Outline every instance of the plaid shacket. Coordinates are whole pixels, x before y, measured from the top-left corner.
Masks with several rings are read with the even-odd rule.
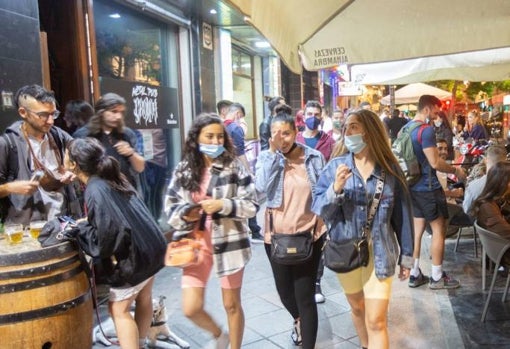
[[[211,235],[213,248],[213,267],[216,275],[220,277],[232,274],[244,267],[251,258],[250,242],[248,232],[247,219],[256,215],[257,205],[255,198],[255,187],[251,176],[239,160],[235,159],[231,164],[225,166],[218,162],[214,162],[211,168],[211,181],[213,181],[216,172],[217,176],[212,193],[212,199],[223,199],[223,209],[219,212],[212,215]],[[165,212],[168,218],[168,223],[172,228],[182,231],[191,231],[196,223],[190,223],[181,218],[190,206],[196,203],[192,200],[192,193],[179,185],[176,180],[176,176],[180,169],[190,167],[185,163],[181,162],[175,170],[167,191],[165,202]]]

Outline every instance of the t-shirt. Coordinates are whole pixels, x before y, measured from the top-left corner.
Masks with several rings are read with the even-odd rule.
[[[227,133],[229,134],[232,139],[234,145],[236,149],[236,156],[241,156],[245,154],[245,148],[244,133],[241,127],[237,124],[231,120],[226,120],[225,123]]]
[[[430,126],[426,126],[421,133],[421,142],[418,142],[418,133],[421,127],[418,127],[411,132],[411,137],[417,158],[421,165],[421,171],[422,175],[418,182],[411,187],[411,191],[428,192],[442,188],[436,174],[436,170],[431,167],[423,151],[425,149],[432,147],[436,147],[436,140],[434,128]]]

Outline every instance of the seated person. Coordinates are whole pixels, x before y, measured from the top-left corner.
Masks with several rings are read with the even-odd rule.
[[[510,192],[510,162],[498,162],[488,170],[486,184],[479,197],[474,203],[470,212],[475,216],[479,225],[493,232],[510,241],[510,228],[509,217],[505,215],[505,210],[508,206],[507,199]],[[510,265],[510,251],[507,251],[503,258],[503,264]]]
[[[485,174],[479,178],[472,180],[468,185],[465,192],[463,204],[463,208],[464,212],[468,214],[474,201],[479,197],[486,183],[487,179],[487,175]],[[501,146],[495,145],[489,147],[486,151],[484,160],[487,171],[498,162],[506,160],[506,149]]]

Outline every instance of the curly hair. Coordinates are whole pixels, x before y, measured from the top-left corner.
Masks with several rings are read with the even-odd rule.
[[[373,112],[369,110],[360,109],[350,113],[347,117],[346,120],[352,117],[356,117],[357,121],[361,124],[366,134],[364,139],[370,152],[374,158],[375,162],[381,166],[386,172],[394,176],[402,183],[403,187],[407,188],[407,183],[398,163],[389,145],[386,130],[380,118]],[[336,145],[332,152],[331,159],[349,152],[343,141],[339,141]],[[344,129],[342,133],[346,133]]]
[[[222,126],[224,135],[224,141],[223,145],[226,150],[214,161],[218,161],[225,165],[229,165],[236,158],[235,153],[235,149],[231,139],[226,130],[221,119],[217,114],[209,113],[201,113],[195,120],[188,133],[184,146],[182,159],[175,172],[177,183],[187,190],[194,192],[199,190],[203,174],[206,167],[206,163],[204,159],[204,155],[199,151],[199,137],[201,132],[204,127],[214,124],[218,124]]]

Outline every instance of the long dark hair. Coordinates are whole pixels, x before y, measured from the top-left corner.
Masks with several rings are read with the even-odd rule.
[[[96,175],[105,180],[110,184],[113,189],[126,194],[135,194],[136,190],[132,186],[126,177],[120,171],[120,166],[118,161],[111,156],[107,155],[101,143],[95,138],[88,137],[86,138],[77,138],[70,142],[68,150],[69,159],[77,164],[80,170],[88,176]]]
[[[199,149],[199,135],[204,127],[214,124],[218,124],[222,126],[224,134],[224,145],[225,151],[214,161],[218,161],[224,165],[229,165],[235,158],[234,146],[225,128],[221,119],[217,114],[209,113],[201,113],[195,120],[188,133],[184,147],[183,152],[182,160],[175,172],[177,183],[185,189],[193,192],[199,190],[204,170],[206,166],[203,155]]]
[[[472,215],[476,218],[480,207],[483,203],[494,202],[501,204],[507,199],[508,184],[510,181],[510,162],[502,161],[493,165],[488,172],[485,186],[477,200],[472,204]]]
[[[103,119],[103,115],[105,111],[109,111],[120,105],[126,105],[126,100],[121,96],[117,94],[113,93],[106,93],[97,100],[94,106],[95,114],[90,119],[87,126],[89,127],[90,134],[94,135],[98,134],[102,132]],[[124,133],[124,120],[119,125],[114,131],[120,134]]]

